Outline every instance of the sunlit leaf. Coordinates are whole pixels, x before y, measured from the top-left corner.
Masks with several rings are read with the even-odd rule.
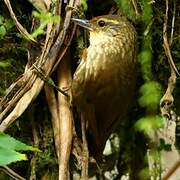
[[[143,107],[148,107],[153,110],[156,110],[158,105],[159,105],[160,99],[162,96],[162,92],[160,84],[154,81],[152,81],[145,83],[142,87],[141,85],[140,92],[142,95],[139,99],[139,104]]]
[[[16,151],[33,151],[40,152],[40,150],[31,146],[29,146],[13,138],[8,135],[1,132],[0,133],[0,166],[6,165],[10,163],[23,160],[27,160],[26,155],[18,152]]]
[[[88,7],[87,2],[87,0],[81,0],[81,4],[83,8],[84,11],[87,11]]]
[[[143,117],[136,122],[135,127],[136,130],[141,131],[148,135],[152,134],[154,131],[160,128],[163,128],[164,124],[164,123],[163,119],[159,116],[145,116],[147,117]]]
[[[127,0],[116,0],[114,1],[118,4],[117,5],[121,10],[122,12],[123,10],[123,14],[124,14],[130,18],[131,19],[135,20],[136,17],[135,12],[132,6],[131,5],[131,1]]]
[[[4,148],[0,146],[0,166],[3,166],[9,164],[13,162],[24,160],[27,160],[27,158],[25,154],[23,154],[16,152],[16,151],[5,148]],[[5,145],[8,144],[7,141]]]
[[[8,135],[1,132],[0,133],[0,147],[7,148],[5,149],[10,149],[20,151],[25,151],[29,150],[32,151],[36,151],[40,152],[40,150],[38,150],[38,149],[31,146],[29,146],[17,140],[12,137],[11,137]]]
[[[11,66],[11,65],[10,61],[6,60],[8,61],[0,61],[0,68],[6,68]]]
[[[34,38],[45,33],[45,30],[44,30],[48,24],[48,23],[52,22],[50,23],[60,23],[60,16],[54,16],[52,13],[48,12],[40,12],[40,13],[36,11],[33,11],[32,13],[34,17],[35,17],[40,20],[40,24],[38,28],[30,35]]]

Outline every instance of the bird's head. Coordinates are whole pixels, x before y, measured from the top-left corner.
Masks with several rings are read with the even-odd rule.
[[[90,44],[91,42],[91,41],[98,42],[100,41],[101,43],[104,39],[104,41],[111,39],[113,41],[114,38],[111,37],[117,37],[126,39],[130,38],[130,39],[134,37],[135,33],[135,31],[133,27],[128,21],[126,18],[118,15],[106,15],[104,16],[99,16],[94,18],[90,20],[86,20],[82,19],[72,18],[72,21],[81,26],[85,28],[90,31]]]

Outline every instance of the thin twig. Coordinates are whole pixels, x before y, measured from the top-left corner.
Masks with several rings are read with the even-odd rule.
[[[11,99],[7,99],[10,101],[7,101],[5,105],[5,109],[1,112],[0,117],[0,121],[2,121],[6,114],[15,106],[16,106],[17,103],[22,97],[31,87],[35,80],[36,76],[32,75],[30,75],[29,79],[28,77],[26,81],[23,80],[25,75],[22,78],[23,83],[22,84],[19,88],[17,92],[15,93]],[[3,103],[2,101],[1,103]]]
[[[36,126],[34,116],[35,118],[34,113],[34,107],[32,108],[28,111],[29,115],[28,117],[30,117],[32,125],[32,132],[34,144],[34,147],[39,148],[39,140],[37,128]],[[29,180],[33,180],[37,179],[36,176],[36,170],[37,162],[38,154],[36,151],[31,159],[31,163],[30,161],[31,167],[31,171],[30,175]]]
[[[82,142],[79,138],[76,133],[75,126],[73,126],[73,142],[72,153],[73,153],[77,160],[77,163],[76,166],[79,171],[81,169],[82,157],[81,159],[82,155]]]
[[[13,104],[9,102],[11,102],[11,100],[15,97],[13,97],[7,102],[6,113],[9,112],[9,115],[3,121],[0,125],[0,130],[3,131],[9,127],[25,110],[33,100],[34,100],[41,90],[45,82],[38,77],[34,77],[36,78],[32,81],[34,82],[30,88],[31,89],[26,89],[22,88],[20,96],[19,93],[15,99],[14,98]],[[50,75],[55,68],[63,57],[62,54],[64,55],[70,42],[68,43],[64,43],[64,41],[69,39],[71,42],[73,34],[71,30],[71,32],[70,38],[67,34],[69,27],[71,15],[72,12],[69,10],[66,14],[65,20],[63,24],[63,28],[60,32],[58,37],[57,40],[54,33],[54,37],[50,37],[54,40],[56,39],[55,43],[54,44],[48,52],[46,57],[44,57],[45,61],[42,67],[40,66],[44,73],[45,72],[46,72],[45,76],[50,76]],[[32,82],[25,78],[25,79],[24,83],[27,84],[32,83]],[[70,2],[72,6],[78,3],[73,1],[75,0],[71,0]],[[28,72],[25,72],[22,78],[26,77],[27,73]],[[39,58],[38,57],[35,63],[35,64],[39,62]],[[4,118],[4,113],[1,113],[1,117],[3,115]],[[51,41],[47,41],[51,44],[53,42]],[[31,75],[34,76],[34,73]]]
[[[161,100],[160,104],[161,114],[168,120],[172,119],[171,115],[170,110],[173,104],[174,99],[173,97],[173,93],[176,83],[176,73],[179,75],[178,71],[175,65],[171,54],[170,47],[169,43],[168,42],[167,30],[168,18],[168,0],[166,0],[166,11],[164,19],[163,32],[163,45],[165,52],[167,58],[169,63],[170,67],[171,74],[168,81],[168,86],[166,91],[164,95]],[[180,160],[178,160],[178,162],[174,164],[174,166],[170,169],[168,169],[168,171],[164,177],[163,176],[163,180],[167,180],[168,179],[174,174],[176,170],[180,165]],[[174,20],[172,20],[171,38],[171,42],[172,44],[172,40],[174,25]],[[175,18],[175,6],[173,14],[174,18],[173,19]],[[176,133],[174,132],[173,132],[174,134]]]
[[[162,116],[166,116],[166,117],[170,115],[169,112],[170,112],[170,108],[172,107],[174,99],[172,94],[174,90],[176,82],[176,72],[179,75],[178,71],[174,63],[171,53],[168,41],[167,34],[168,15],[168,0],[166,0],[166,11],[164,19],[163,32],[163,45],[165,52],[167,58],[170,66],[171,74],[169,78],[168,85],[166,92],[162,98],[160,104],[161,112]]]
[[[36,66],[34,63],[33,66],[35,68],[41,79],[49,85],[53,87],[58,91],[64,95],[64,96],[68,97],[68,95],[65,91],[61,90],[58,86],[56,86],[52,79],[44,74],[40,68],[36,67]]]
[[[174,3],[173,12],[172,22],[171,26],[171,30],[170,43],[170,47],[172,45],[174,32],[175,19],[176,15],[176,1],[174,0],[173,3]]]
[[[4,172],[12,178],[16,180],[27,180],[21,176],[8,167],[6,166],[0,166],[0,170],[4,171]]]
[[[83,180],[87,180],[88,178],[88,170],[89,158],[89,154],[88,145],[86,137],[86,123],[87,123],[86,121],[84,112],[81,112],[81,123],[82,139],[83,143],[82,154],[83,158],[82,156],[82,164],[81,177]]]
[[[163,176],[162,180],[168,180],[175,172],[180,166],[180,160],[178,160],[170,170]]]
[[[42,67],[45,63],[50,50],[52,45],[53,45],[55,34],[56,33],[54,27],[55,25],[54,24],[50,22],[47,26],[46,35],[46,37],[44,45],[42,49],[42,51],[39,62],[38,61],[36,65]]]
[[[137,0],[131,0],[132,3],[135,11],[136,16],[138,16],[142,13],[141,12],[139,8]]]
[[[52,49],[52,54],[53,52],[57,47],[58,46],[56,45],[61,46],[63,43],[61,39],[65,39],[65,35],[67,35],[68,27],[69,29],[71,19],[72,11],[73,10],[68,10],[66,13],[66,15],[63,26],[63,30],[59,34],[56,41],[53,46]],[[72,31],[71,32],[70,37],[66,39],[68,40],[66,44],[65,42],[66,46],[66,49],[67,51],[67,47],[68,48],[70,44],[76,29],[76,25],[74,25],[72,29],[74,30]],[[65,50],[64,52],[63,50],[64,54],[62,52],[61,57],[61,58],[58,58],[58,60],[55,64],[52,70],[52,72],[55,70],[66,51]],[[70,6],[72,6],[73,8],[74,4],[76,5],[80,4],[79,0],[70,0],[69,5]]]
[[[32,87],[26,92],[25,93],[17,103],[13,110],[9,114],[2,122],[0,125],[0,132],[4,132],[20,115],[26,110],[29,105],[33,100],[35,98],[36,98],[42,88],[44,84],[44,82],[39,78],[37,78],[34,83]]]
[[[167,32],[168,16],[168,0],[166,0],[166,11],[164,19],[163,32],[163,44],[166,55],[171,69],[171,75],[175,73],[178,73],[176,74],[180,75],[175,65],[171,54],[170,47],[168,41]]]
[[[16,26],[22,35],[27,39],[32,41],[33,42],[37,43],[37,42],[27,31],[19,22],[16,17],[14,13],[9,0],[4,0],[4,1],[6,5],[9,10],[11,17],[14,21]]]

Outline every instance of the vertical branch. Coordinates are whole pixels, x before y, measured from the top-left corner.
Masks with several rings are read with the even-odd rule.
[[[163,178],[164,180],[170,178],[175,179],[180,176],[180,171],[176,171],[179,165],[179,161],[180,157],[178,152],[175,146],[175,137],[176,121],[177,117],[175,113],[171,109],[172,106],[174,101],[173,93],[176,83],[176,72],[179,76],[179,73],[175,65],[171,54],[170,47],[168,40],[167,30],[168,24],[168,20],[169,2],[170,1],[166,0],[166,12],[164,17],[163,34],[163,45],[165,52],[170,68],[170,76],[168,80],[168,86],[166,91],[160,102],[160,108],[162,117],[164,117],[166,121],[166,125],[162,131],[162,133],[158,132],[158,135],[159,139],[162,138],[165,140],[165,143],[171,144],[171,150],[170,152],[164,151],[161,152],[162,157],[165,163],[163,168],[166,168],[166,173]],[[175,22],[172,22],[171,39],[173,34],[174,25],[172,24]],[[175,19],[175,10],[173,13],[173,19]],[[172,40],[172,39],[170,41],[171,44]],[[174,7],[175,9],[175,5],[174,3]]]
[[[6,5],[10,13],[11,17],[13,20],[17,28],[23,36],[27,39],[32,41],[33,42],[37,42],[27,31],[19,22],[16,17],[11,6],[11,4],[9,0],[4,0],[4,2]]]
[[[141,12],[138,6],[138,1],[136,0],[131,0],[132,3],[136,14],[136,16],[140,16]]]
[[[69,173],[68,174],[69,166],[69,160],[71,149],[72,139],[73,133],[72,118],[73,120],[72,112],[71,112],[69,99],[67,97],[60,93],[58,93],[58,104],[60,131],[60,141],[61,139],[60,147],[59,152],[60,150],[59,165],[59,180],[63,180],[68,179]],[[72,78],[71,74],[70,59],[70,54],[68,51],[65,56],[61,62],[60,62],[58,70],[58,85],[60,89],[67,90],[68,88],[68,93],[70,96],[70,89]]]
[[[89,156],[88,145],[86,137],[86,119],[84,115],[84,112],[82,112],[81,115],[81,121],[82,137],[83,145],[82,154],[83,158],[82,156],[82,166],[81,175],[81,179],[86,180],[88,179],[88,168]]]
[[[60,131],[59,118],[57,102],[55,94],[54,89],[48,85],[45,85],[44,88],[45,88],[45,92],[48,105],[50,112],[52,117],[51,118],[53,130],[54,136],[54,137],[56,152],[59,160],[59,154],[60,140],[59,133]]]
[[[33,105],[32,109],[28,110],[29,115],[28,113],[28,115],[30,119],[32,124],[32,128],[33,142],[33,146],[36,146],[34,147],[39,148],[39,138],[37,129],[34,117],[35,117],[34,114],[34,107]],[[29,180],[33,180],[37,178],[36,175],[36,169],[37,165],[38,153],[35,153],[32,158],[30,164],[31,166],[31,170]]]
[[[174,90],[176,82],[176,73],[179,74],[177,69],[175,65],[171,54],[170,47],[168,41],[167,31],[168,17],[168,0],[166,0],[166,11],[164,19],[163,32],[163,46],[165,51],[166,57],[167,57],[170,68],[171,74],[168,81],[168,86],[166,92],[162,98],[160,103],[161,107],[161,112],[162,116],[166,115],[169,116],[170,109],[173,104],[174,99],[172,94]]]
[[[175,24],[176,10],[176,1],[174,0],[173,3],[174,3],[173,10],[173,14],[171,26],[171,31],[170,42],[170,46],[171,46],[173,42],[174,28]]]

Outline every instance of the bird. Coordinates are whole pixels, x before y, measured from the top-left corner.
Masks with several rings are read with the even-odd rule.
[[[86,132],[89,150],[91,155],[99,162],[102,157],[103,151],[107,140],[110,135],[119,124],[124,121],[126,115],[132,103],[136,83],[137,61],[137,38],[136,31],[132,24],[125,16],[115,15],[103,15],[101,16],[95,17],[90,20],[76,18],[72,18],[72,21],[76,24],[88,30],[89,34],[89,46],[83,50],[81,60],[74,73],[72,81],[72,101],[78,112],[82,115],[86,122]]]

